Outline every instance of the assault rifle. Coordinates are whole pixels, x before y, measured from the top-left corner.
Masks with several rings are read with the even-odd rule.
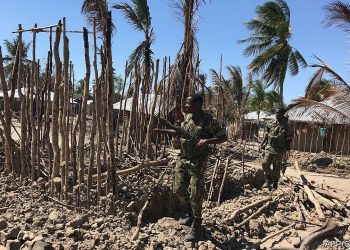
[[[194,136],[182,128],[178,126],[173,125],[171,122],[166,119],[161,117],[156,117],[159,119],[168,127],[172,129],[176,132],[176,135],[189,141],[195,145],[197,144],[197,143],[201,138]],[[208,154],[210,154],[214,156],[215,158],[219,158],[220,157],[216,155],[218,151],[215,147],[211,146],[208,146]]]
[[[186,131],[182,128],[178,126],[171,124],[171,122],[163,118],[160,118],[165,124],[168,127],[174,130],[175,130],[177,136],[179,136],[187,140],[188,140],[193,143],[196,143],[201,139],[195,136],[194,136]]]

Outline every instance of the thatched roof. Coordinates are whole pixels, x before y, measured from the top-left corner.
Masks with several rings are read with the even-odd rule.
[[[328,90],[323,100],[319,102],[305,98],[300,98],[294,101],[294,103],[289,106],[289,111],[287,112],[290,121],[313,123],[338,124],[350,124],[350,88],[347,86],[334,86]]]

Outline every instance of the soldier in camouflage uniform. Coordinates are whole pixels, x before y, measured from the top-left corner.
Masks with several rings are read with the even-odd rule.
[[[195,141],[186,139],[180,135],[181,148],[181,152],[177,160],[175,170],[175,186],[174,191],[185,213],[185,217],[179,220],[180,224],[191,225],[191,232],[185,238],[186,241],[197,241],[202,235],[202,230],[201,226],[202,218],[202,203],[204,196],[205,177],[204,175],[209,152],[208,145],[222,143],[227,140],[226,132],[212,116],[202,110],[203,99],[201,95],[196,94],[186,98],[185,111],[185,118],[181,125],[182,129],[197,139]],[[162,131],[176,135],[176,131],[166,130]],[[190,185],[190,194],[187,190]],[[156,129],[157,131],[162,132],[161,130]]]
[[[261,144],[261,148],[265,150],[265,156],[262,165],[265,175],[265,182],[263,185],[264,188],[273,186],[273,188],[277,189],[279,180],[283,157],[290,148],[291,136],[290,130],[287,118],[284,116],[286,112],[285,108],[281,108],[277,111],[276,118],[276,122],[275,122],[269,126],[265,138]],[[270,168],[272,163],[273,169]]]

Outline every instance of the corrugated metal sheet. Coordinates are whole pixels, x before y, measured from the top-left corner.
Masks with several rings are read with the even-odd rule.
[[[145,103],[147,98],[148,98],[147,107],[147,112],[150,113],[152,108],[155,97],[155,95],[153,94],[146,94],[145,97]],[[125,110],[130,112],[132,108],[132,102],[133,98],[131,97],[126,99],[126,106],[125,103],[125,99],[122,100],[122,111],[124,108],[124,104],[125,106]],[[155,114],[156,115],[158,114],[160,105],[160,97],[158,94],[157,98]],[[113,104],[113,109],[115,110],[119,110],[120,106],[120,102],[118,102]],[[142,109],[141,108],[141,96],[139,96],[138,99],[138,110]]]
[[[247,120],[258,120],[258,115],[256,111],[252,112],[251,112],[244,115],[244,119]],[[259,119],[261,120],[268,119],[272,119],[274,118],[273,115],[271,116],[267,113],[263,111],[261,111],[259,115]]]

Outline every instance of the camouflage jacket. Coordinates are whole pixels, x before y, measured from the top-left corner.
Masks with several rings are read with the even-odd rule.
[[[268,125],[267,130],[268,142],[267,140],[266,152],[276,154],[284,154],[288,148],[290,143],[292,139],[292,136],[290,128],[288,124],[288,120],[286,119],[281,122],[276,121]]]
[[[221,138],[226,136],[226,130],[220,126],[217,120],[213,118],[213,116],[203,111],[203,116],[198,121],[194,121],[191,114],[186,114],[184,120],[181,124],[181,127],[187,132],[193,136],[199,139]],[[200,152],[196,148],[195,142],[193,142],[184,138],[180,138],[181,148],[181,156],[187,159],[190,159],[206,157],[208,154],[208,148]]]

